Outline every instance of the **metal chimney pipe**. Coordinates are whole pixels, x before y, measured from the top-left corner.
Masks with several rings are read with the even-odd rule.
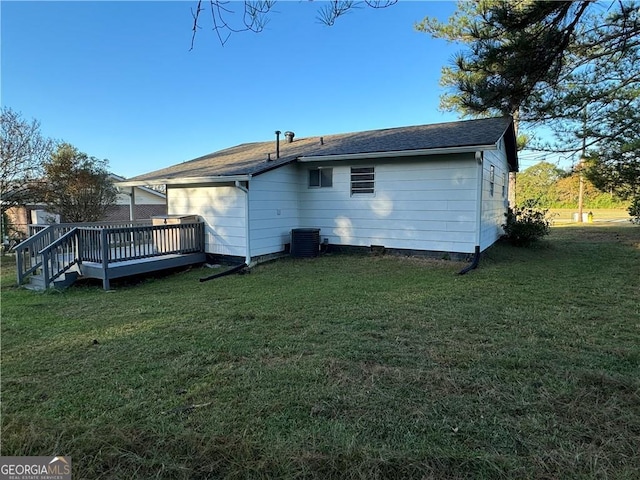
[[[280,141],[279,137],[281,133],[281,131],[277,130],[275,131],[276,139],[276,159],[279,159],[280,157]]]

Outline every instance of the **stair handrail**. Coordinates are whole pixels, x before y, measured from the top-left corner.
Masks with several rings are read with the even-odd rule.
[[[33,248],[37,243],[48,244],[52,243],[52,235],[54,235],[54,225],[51,225],[24,240],[14,247],[14,251],[16,252],[17,274],[18,285],[22,284],[26,277],[34,272],[42,266],[42,257]],[[28,257],[24,256],[28,253]]]
[[[38,252],[42,259],[43,272],[45,288],[63,274],[80,261],[79,256],[78,233],[78,228],[73,228],[56,240]],[[64,258],[64,251],[62,254],[63,257],[61,262],[60,255],[56,252],[51,256],[51,252],[66,244],[70,247],[71,254],[69,259]]]

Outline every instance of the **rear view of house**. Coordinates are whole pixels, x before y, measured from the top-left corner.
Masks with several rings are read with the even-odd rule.
[[[501,236],[508,195],[508,175],[518,169],[514,128],[511,117],[494,118],[302,138],[298,139],[293,132],[277,133],[274,141],[243,144],[118,183],[120,187],[166,184],[168,215],[199,215],[205,223],[205,251],[212,255],[237,258],[248,263],[257,258],[285,252],[289,247],[292,229],[319,229],[319,242],[330,245],[348,247],[381,247],[402,252],[433,252],[464,255],[485,250]]]

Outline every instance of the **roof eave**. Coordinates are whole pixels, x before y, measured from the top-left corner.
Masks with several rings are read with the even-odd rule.
[[[396,157],[431,156],[458,153],[473,153],[478,151],[497,150],[497,144],[488,144],[486,145],[478,145],[424,149],[377,152],[372,152],[348,154],[332,155],[321,155],[299,156],[298,161],[303,163],[308,162],[333,161],[369,159]]]
[[[205,184],[210,183],[224,183],[238,181],[250,181],[252,174],[247,174],[243,175],[224,175],[210,176],[164,178],[160,177],[147,179],[135,180],[131,180],[120,182],[114,182],[116,186],[125,187],[134,187],[156,185],[162,184],[167,185]]]

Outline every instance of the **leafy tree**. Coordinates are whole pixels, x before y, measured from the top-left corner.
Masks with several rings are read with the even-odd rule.
[[[598,188],[584,175],[583,182],[583,198],[584,208],[623,208],[629,205],[627,201],[622,200],[611,191],[604,191]],[[579,201],[580,179],[581,171],[575,170],[570,174],[560,179],[556,182],[555,189],[557,196],[553,204],[549,205],[553,208],[576,208]]]
[[[598,189],[615,192],[621,199],[640,199],[640,121],[637,130],[624,132],[617,137],[608,139],[602,143],[599,149],[587,158],[586,176]],[[640,117],[640,111],[634,114]]]
[[[580,186],[580,175],[585,171],[577,167],[571,172],[566,172],[547,162],[540,162],[518,174],[518,187],[517,204],[521,205],[534,203],[541,208],[577,208]],[[614,196],[612,192],[604,192],[595,187],[588,178],[584,178],[583,197],[585,208],[618,208],[625,207],[627,203]]]
[[[117,191],[110,179],[106,160],[100,160],[81,152],[75,147],[67,143],[62,143],[43,166],[46,179],[46,184],[44,188],[44,198],[50,210],[61,215],[62,219],[66,222],[87,222],[100,220],[104,215],[107,209],[115,203]]]
[[[549,208],[553,205],[557,198],[558,194],[556,186],[559,179],[566,175],[566,173],[552,164],[547,162],[539,162],[518,174],[518,190],[517,203],[521,204],[526,201],[535,201],[540,207]]]
[[[49,157],[54,147],[54,142],[42,136],[39,122],[35,120],[27,121],[18,113],[9,108],[3,107],[1,111],[0,131],[0,208],[2,219],[2,235],[8,234],[8,227],[5,214],[11,208],[31,203],[36,203],[41,200],[40,189],[36,187],[42,176],[42,165]]]

